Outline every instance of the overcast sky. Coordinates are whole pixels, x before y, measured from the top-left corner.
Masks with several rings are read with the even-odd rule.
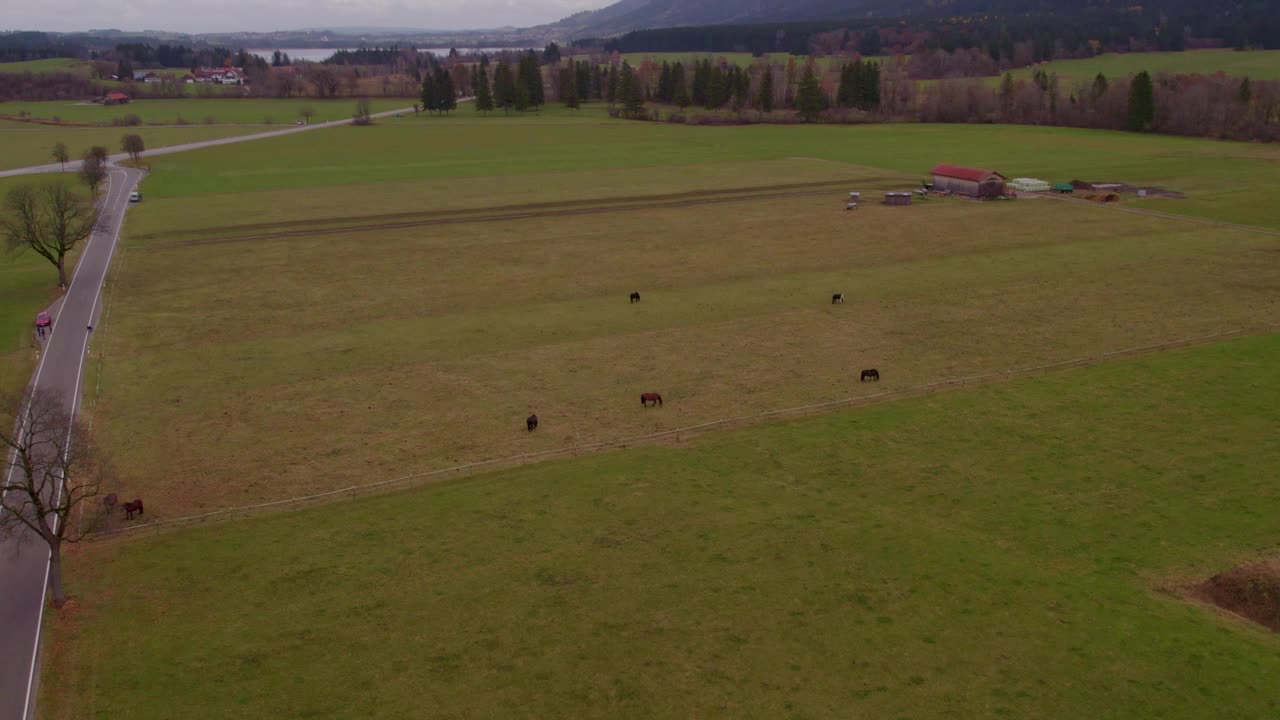
[[[508,25],[527,26],[554,21],[578,11],[606,6],[613,0],[264,0],[148,0],[3,0],[4,10],[0,15],[0,29],[58,31],[79,31],[91,29],[164,30],[191,33],[238,31],[261,31],[360,26],[441,29],[481,29]]]

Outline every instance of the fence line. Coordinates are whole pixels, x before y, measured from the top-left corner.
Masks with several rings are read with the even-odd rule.
[[[798,417],[830,409],[871,402],[890,397],[905,397],[923,394],[946,387],[962,387],[966,384],[1011,378],[1038,372],[1087,366],[1107,359],[1181,347],[1227,337],[1266,332],[1280,326],[1280,321],[1259,326],[1231,330],[1159,343],[1116,350],[1052,363],[949,379],[882,392],[726,418],[674,429],[623,438],[525,453],[413,473],[392,478],[323,492],[164,520],[158,520],[94,534],[93,539],[104,539],[145,530],[186,527],[211,521],[245,517],[284,507],[295,508],[304,503],[320,502],[349,495],[353,498],[363,493],[371,494],[387,488],[403,484],[405,489],[445,476],[459,477],[485,470],[526,464],[530,461],[608,449],[622,449],[634,445],[670,439],[680,442],[684,436],[738,424],[746,424],[783,416]]]

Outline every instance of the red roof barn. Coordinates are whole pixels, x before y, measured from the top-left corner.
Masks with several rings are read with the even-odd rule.
[[[971,168],[944,163],[935,167],[931,172],[934,178],[934,189],[981,198],[996,197],[1005,193],[1005,177],[997,172],[985,169]]]
[[[103,99],[102,104],[107,105],[126,104],[130,101],[130,97],[127,94],[119,92],[112,92],[106,94]]]

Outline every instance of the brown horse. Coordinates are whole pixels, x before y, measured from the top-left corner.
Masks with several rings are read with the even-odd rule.
[[[532,414],[526,419],[527,429],[528,432],[532,432],[536,430],[538,426],[538,418],[536,414]]]
[[[866,369],[861,371],[860,382],[864,382],[870,380],[878,382],[881,379],[877,369]]]
[[[647,392],[641,394],[640,398],[643,407],[658,406],[662,406],[663,402],[661,395],[657,393]]]
[[[144,510],[143,501],[140,499],[136,499],[130,502],[125,502],[122,506],[126,513],[126,519],[132,519],[134,513],[144,514]]]

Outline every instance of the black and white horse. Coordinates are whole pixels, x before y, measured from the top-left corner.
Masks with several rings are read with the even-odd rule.
[[[637,291],[630,294],[630,302],[634,304],[640,302],[640,295]]]
[[[836,293],[832,295],[831,300],[832,304],[843,303],[844,301],[844,297],[843,293]]]

